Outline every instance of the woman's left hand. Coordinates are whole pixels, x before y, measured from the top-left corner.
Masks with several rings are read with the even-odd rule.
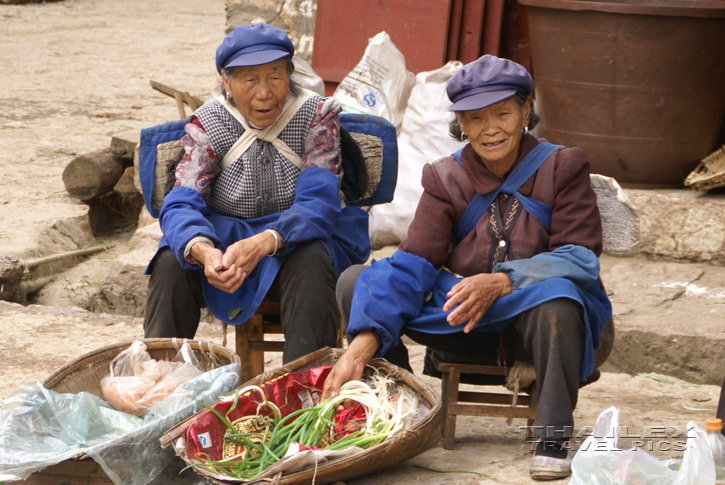
[[[266,231],[239,241],[228,246],[222,257],[222,268],[229,268],[234,264],[236,268],[241,268],[243,273],[243,278],[236,287],[228,293],[232,293],[240,287],[244,280],[254,269],[262,258],[273,253],[275,249],[275,239],[273,235]],[[279,245],[278,250],[284,247],[279,236]]]
[[[448,300],[443,307],[444,312],[451,310],[455,305],[460,304],[446,319],[451,326],[456,326],[468,321],[464,329],[464,333],[470,332],[480,320],[497,298],[510,294],[513,289],[509,278],[503,273],[484,273],[465,278],[451,288],[447,295]]]

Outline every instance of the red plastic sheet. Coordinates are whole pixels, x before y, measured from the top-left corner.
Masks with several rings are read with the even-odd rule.
[[[278,407],[282,418],[299,409],[312,407],[319,404],[323,385],[331,367],[318,368],[290,373],[268,382],[261,386],[267,399]],[[243,446],[224,440],[224,435],[230,432],[214,413],[208,410],[182,431],[187,443],[187,459],[192,460],[196,459],[216,461],[241,455],[245,451]],[[256,389],[239,396],[236,406],[230,413],[234,401],[219,402],[211,407],[229,420],[239,433],[251,433],[259,436],[249,438],[255,442],[262,442],[266,429],[270,429],[274,421],[271,409],[264,404],[260,393]],[[359,429],[366,423],[363,405],[358,404],[336,415],[333,442]]]

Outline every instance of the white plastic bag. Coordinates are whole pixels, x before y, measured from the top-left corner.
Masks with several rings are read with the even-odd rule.
[[[114,409],[134,415],[141,416],[150,410],[154,404],[162,400],[172,393],[179,385],[194,378],[203,372],[188,343],[184,343],[176,357],[171,361],[155,360],[150,357],[145,344],[141,341],[135,341],[129,348],[118,354],[111,364],[111,373],[101,380],[100,385],[103,397]]]
[[[418,203],[423,191],[421,183],[422,170],[424,165],[451,154],[463,147],[465,143],[452,138],[449,133],[449,124],[454,118],[454,114],[448,110],[452,103],[448,99],[445,89],[447,81],[464,65],[458,61],[451,61],[438,70],[419,73],[410,97],[403,122],[402,131],[398,139],[399,162],[397,183],[393,201],[388,204],[377,205],[371,208],[369,227],[372,247],[376,249],[388,245],[397,244],[404,239]]]
[[[622,450],[617,447],[619,431],[619,411],[614,407],[610,407],[601,413],[595,425],[592,435],[588,437],[578,450],[572,461],[572,476],[568,485],[712,485],[715,481],[714,464],[705,432],[692,421],[687,424],[687,441],[680,470],[670,468],[667,460],[658,460],[640,448],[634,448],[630,450]]]
[[[311,66],[304,60],[295,56],[292,60],[295,68],[291,78],[295,82],[301,87],[312,91],[324,97],[325,89],[324,82],[322,78],[318,76]]]
[[[404,116],[409,97],[415,81],[414,75],[406,69],[405,59],[403,55],[394,45],[387,33],[381,31],[370,40],[362,59],[354,69],[346,76],[336,89],[333,97],[339,101],[345,112],[362,113],[383,117],[396,127],[396,132],[400,134]]]

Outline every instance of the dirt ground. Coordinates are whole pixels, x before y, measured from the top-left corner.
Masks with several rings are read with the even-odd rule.
[[[224,35],[224,0],[67,0],[55,3],[20,6],[0,5],[0,151],[0,254],[28,259],[77,248],[76,235],[67,221],[82,218],[87,208],[66,195],[60,174],[74,156],[108,147],[111,137],[178,118],[173,100],[149,88],[152,79],[204,98],[215,80],[214,51]],[[90,308],[88,300],[114,260],[127,252],[130,233],[121,233],[107,239],[115,247],[64,273],[45,294],[42,304],[29,306],[0,302],[0,402],[20,383],[42,379],[70,360],[111,343],[143,337],[140,318],[134,316],[92,313],[76,307]],[[593,426],[599,413],[610,406],[617,406],[629,437],[619,441],[624,449],[639,439],[658,458],[681,456],[674,443],[685,438],[676,435],[691,419],[704,428],[705,419],[715,414],[720,386],[693,383],[672,377],[656,378],[606,371],[598,382],[582,389],[575,416],[577,429]],[[388,471],[348,481],[351,485],[434,483],[457,484],[532,483],[527,474],[531,453],[516,419],[510,428],[502,418],[459,417],[454,452],[437,447]],[[686,326],[707,302],[711,328],[722,336],[723,296],[715,290],[725,279],[721,271],[707,266],[708,295],[688,295],[688,306],[666,305],[657,311],[638,308],[639,301],[621,302],[619,318],[624,326],[635,315],[645,315],[649,325],[658,323],[664,310],[673,326]],[[221,344],[221,326],[204,322],[198,337]],[[422,347],[411,347],[415,372],[422,368]],[[666,427],[666,437],[653,437],[652,427]],[[417,467],[470,472],[438,474]],[[267,364],[270,368],[281,364],[279,355],[272,354]],[[434,389],[440,389],[440,380],[423,377]],[[623,260],[608,259],[608,270]],[[697,353],[697,340],[686,350]],[[692,275],[688,285],[702,277]],[[232,333],[227,346],[234,346]]]

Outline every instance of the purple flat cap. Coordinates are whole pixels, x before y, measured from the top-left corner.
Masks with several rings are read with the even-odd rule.
[[[448,97],[453,104],[448,110],[453,111],[469,111],[484,108],[510,97],[519,92],[531,94],[534,86],[533,79],[524,67],[510,60],[500,58],[490,55],[485,55],[466,65],[447,81],[446,89]]]
[[[216,65],[218,73],[224,68],[254,66],[269,63],[287,56],[293,56],[294,48],[285,31],[263,23],[245,25],[237,27],[225,37],[216,52]]]

